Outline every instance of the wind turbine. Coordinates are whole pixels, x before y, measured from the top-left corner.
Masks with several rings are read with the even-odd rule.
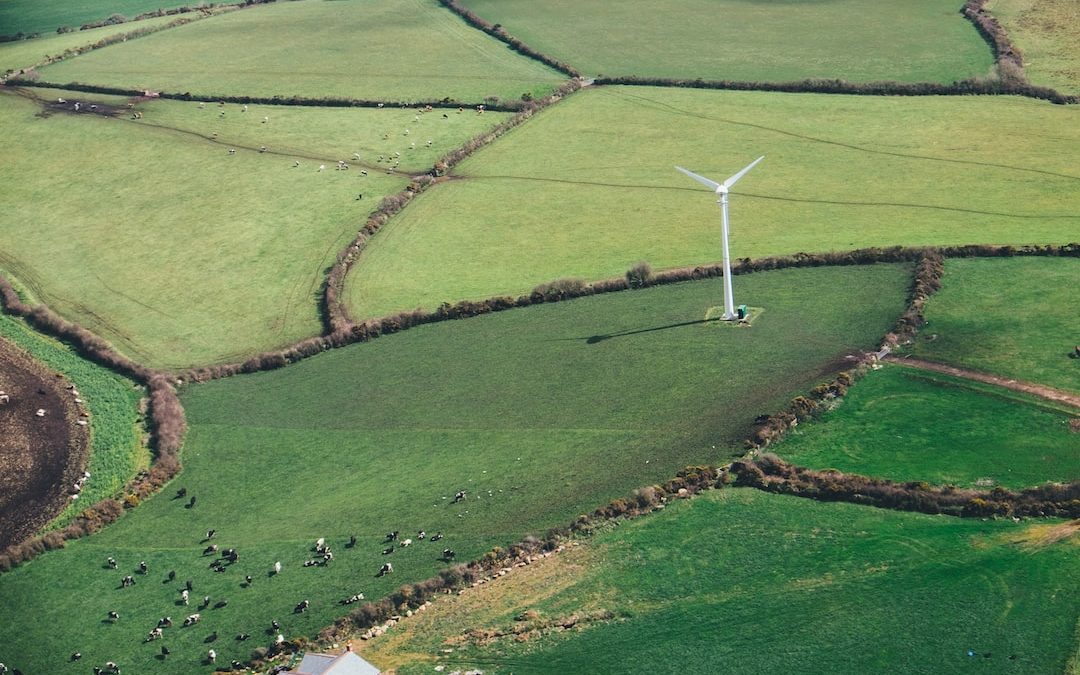
[[[729,243],[728,190],[765,157],[763,156],[755,160],[740,171],[727,179],[722,183],[718,183],[681,167],[675,166],[677,170],[713,190],[719,197],[718,202],[721,208],[722,226],[723,270],[724,290],[724,309],[723,320],[734,320],[738,318],[735,311],[732,288]]]

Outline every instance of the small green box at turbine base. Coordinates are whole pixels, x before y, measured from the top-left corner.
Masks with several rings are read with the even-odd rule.
[[[717,306],[709,307],[706,311],[704,319],[707,325],[722,326],[727,326],[748,327],[764,312],[764,308],[739,305],[736,313],[742,314],[742,318],[727,320],[723,320],[724,310],[723,306]]]

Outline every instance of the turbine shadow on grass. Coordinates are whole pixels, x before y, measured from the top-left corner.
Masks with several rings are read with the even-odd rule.
[[[599,334],[585,337],[563,338],[559,338],[552,341],[583,341],[587,344],[596,344],[610,339],[677,328],[694,325],[699,325],[722,320],[719,317],[696,320],[676,323],[666,325],[618,332],[607,334]]]

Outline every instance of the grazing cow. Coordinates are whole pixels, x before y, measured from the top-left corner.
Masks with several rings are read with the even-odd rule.
[[[172,627],[172,622],[171,617],[166,616],[159,619],[158,626],[159,628],[166,627]]]
[[[466,491],[461,490],[456,493],[454,498],[453,503],[457,503],[466,499]]]
[[[119,673],[120,669],[118,665],[114,662],[108,661],[110,662],[106,662],[105,667],[107,670],[113,673]]]
[[[73,653],[72,654],[70,658],[71,661],[76,661],[81,660],[82,656],[80,652],[77,651]]]
[[[294,608],[294,613],[304,613],[309,606],[309,601],[305,599],[298,604]]]
[[[185,586],[188,591],[192,591],[193,589],[193,585],[191,580],[187,580],[185,583]]]
[[[448,561],[454,559],[455,555],[454,551],[448,548],[444,550],[442,556],[444,560]]]
[[[382,576],[393,573],[393,568],[391,563],[387,562],[382,565],[379,572],[378,576]]]
[[[230,155],[235,155],[237,150],[229,148],[228,153]]]
[[[351,535],[348,544],[345,546],[348,548],[354,548],[357,542],[357,538],[355,535]]]
[[[217,655],[214,649],[210,649],[207,654],[207,658],[210,663],[215,663]]]
[[[175,580],[176,576],[176,571],[174,570],[170,570],[167,575],[167,579],[169,583]]]
[[[183,602],[184,606],[189,604],[189,591],[185,589],[181,593],[181,598]]]
[[[150,631],[145,641],[145,642],[149,642],[163,637],[163,632],[160,627],[154,629]]]
[[[321,164],[318,169],[318,172],[322,172],[326,169],[325,164]]]
[[[399,531],[392,531],[386,535],[386,541],[392,541],[398,538]]]
[[[244,106],[243,104],[242,112],[247,112],[248,110],[248,106],[246,103]]]
[[[135,583],[133,576],[129,575],[122,578],[122,587],[128,587],[134,585]]]
[[[280,573],[282,569],[282,566],[280,562],[275,562],[274,565],[273,570],[275,575]]]
[[[222,600],[215,603],[214,608],[216,609],[220,609],[225,608],[228,604],[228,600],[226,599],[227,600]]]
[[[265,115],[261,123],[268,123],[268,119],[270,119],[266,116]]]
[[[294,161],[294,165],[293,166],[294,168],[298,168],[300,166],[300,162],[298,161]]]
[[[280,625],[278,621],[276,620],[272,620],[271,624],[272,630],[276,631],[280,629]]]
[[[411,545],[412,541],[413,540],[408,538],[399,543],[401,547],[407,547]]]
[[[110,569],[116,569],[118,568],[117,563],[115,559],[111,557],[110,557],[108,558],[107,559],[107,564]]]
[[[284,636],[280,633],[276,636],[275,640],[275,644],[278,645],[282,645],[285,641]]]
[[[208,596],[204,596],[201,606],[201,608],[205,608],[209,606],[210,604],[210,596],[206,595]]]
[[[388,555],[394,553],[395,549],[395,547],[391,546],[385,549],[381,552],[385,555]]]
[[[216,530],[214,529],[209,529],[206,534],[204,541],[208,541],[214,538],[216,534]]]
[[[246,586],[251,584],[253,579],[251,575],[245,575],[245,582]]]
[[[171,652],[170,651],[167,647],[163,645],[160,651],[163,658],[167,657]]]
[[[233,660],[230,664],[230,668],[233,670],[239,670],[244,666],[241,662],[237,660]]]
[[[424,530],[420,530],[417,536],[418,540],[422,540],[426,538],[426,534]]]
[[[304,567],[310,567],[315,566],[319,563],[316,560],[312,559],[307,559],[303,564]]]
[[[119,614],[115,611],[109,611],[108,614],[108,618],[114,622],[119,620]]]
[[[204,548],[203,555],[207,555],[218,551],[218,547],[216,544],[212,544]]]
[[[264,145],[265,146],[261,146],[259,151],[260,153],[264,153],[267,151],[267,147]]]
[[[441,532],[437,532],[436,534],[431,537],[430,541],[435,542],[439,541],[439,540],[443,539],[443,535]]]
[[[236,636],[235,640],[241,642],[250,639],[251,635],[247,633],[241,633]]]
[[[193,508],[196,502],[196,496],[191,496],[191,497],[187,505],[188,508]]]
[[[140,573],[145,575],[148,571],[148,567],[145,561],[140,561],[139,565],[139,569]]]
[[[186,627],[194,625],[194,624],[198,623],[202,616],[198,613],[187,616],[182,624]]]

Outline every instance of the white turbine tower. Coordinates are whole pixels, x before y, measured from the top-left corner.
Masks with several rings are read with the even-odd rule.
[[[722,224],[723,272],[724,288],[724,309],[723,320],[733,320],[738,318],[735,309],[733,297],[729,248],[728,190],[765,157],[763,156],[757,159],[722,183],[718,183],[681,167],[675,166],[677,170],[712,189],[719,197],[718,202],[721,208]]]

